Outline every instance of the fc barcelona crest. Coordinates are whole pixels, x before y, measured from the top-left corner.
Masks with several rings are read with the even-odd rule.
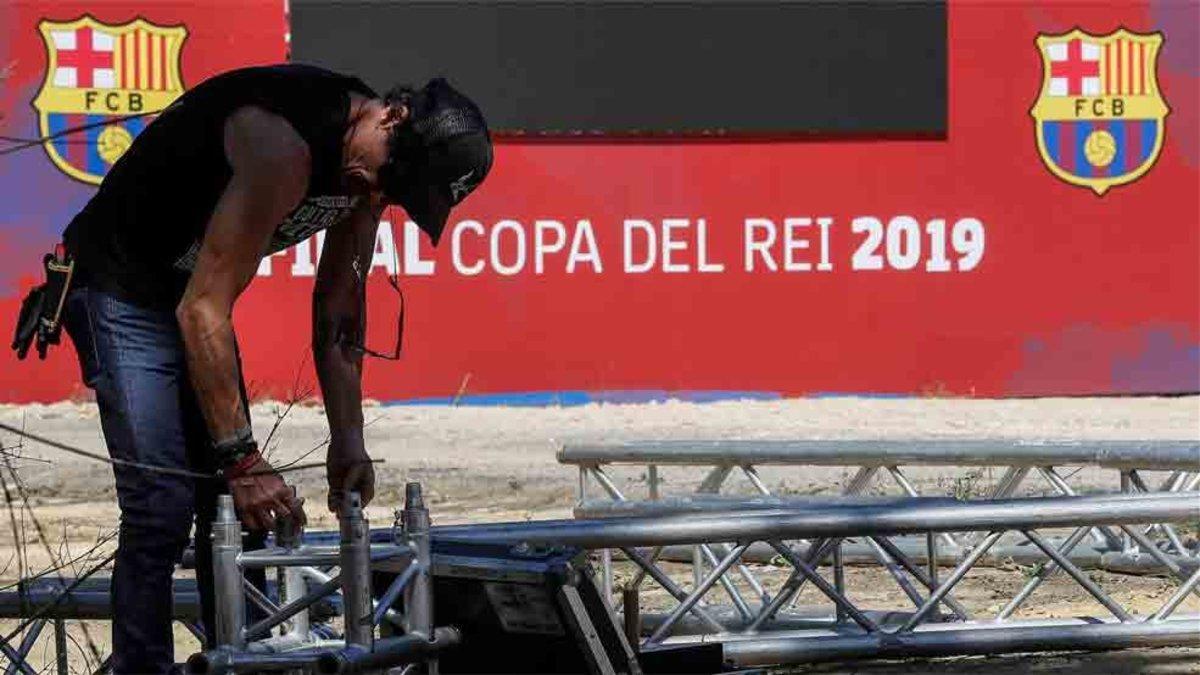
[[[44,145],[51,160],[70,177],[96,185],[156,113],[164,109],[184,91],[180,70],[180,53],[188,31],[182,26],[159,26],[140,19],[121,25],[108,25],[86,16],[71,22],[42,21],[38,26],[47,50],[47,69],[44,83],[33,104],[39,115],[39,126],[42,137],[52,137]],[[85,128],[77,133],[63,133],[76,128]]]
[[[1156,61],[1164,40],[1161,33],[1138,34],[1122,29],[1104,36],[1095,36],[1077,29],[1063,35],[1039,35],[1036,41],[1044,69],[1040,93],[1030,113],[1034,119],[1039,153],[1050,171],[1068,183],[1088,187],[1100,195],[1112,187],[1132,182],[1146,173],[1157,160],[1163,146],[1167,108],[1156,79]]]

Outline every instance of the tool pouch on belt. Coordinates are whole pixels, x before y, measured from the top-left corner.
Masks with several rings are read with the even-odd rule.
[[[35,339],[39,358],[45,359],[49,344],[59,344],[62,327],[61,321],[63,309],[74,271],[74,262],[61,246],[57,246],[54,253],[47,254],[43,259],[46,282],[32,289],[22,302],[12,345],[19,359],[24,359]]]

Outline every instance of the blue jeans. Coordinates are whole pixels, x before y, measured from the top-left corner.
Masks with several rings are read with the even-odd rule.
[[[64,310],[64,324],[75,346],[85,383],[95,391],[105,439],[111,457],[147,464],[211,473],[216,469],[207,429],[188,376],[182,339],[173,311],[144,308],[87,286],[70,290]],[[217,494],[225,491],[224,480],[196,479],[116,465],[114,471],[120,514],[118,545],[112,580],[113,624],[113,667],[115,673],[163,673],[173,669],[172,600],[173,571],[189,541],[195,519],[196,570],[202,605],[202,623],[212,645],[211,523],[215,515]],[[254,542],[246,541],[247,549],[261,546],[261,536]]]

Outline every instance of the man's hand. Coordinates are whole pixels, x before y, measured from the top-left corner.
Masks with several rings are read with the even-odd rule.
[[[270,530],[278,517],[290,516],[299,527],[306,523],[306,516],[303,509],[303,500],[296,497],[294,491],[261,455],[256,452],[247,461],[239,463],[238,470],[227,476],[227,482],[241,521],[248,529],[256,531]]]
[[[328,505],[331,512],[339,513],[346,492],[357,491],[360,495],[362,505],[365,506],[373,499],[375,480],[373,465],[365,450],[347,451],[336,451],[331,448],[326,460],[329,489]]]

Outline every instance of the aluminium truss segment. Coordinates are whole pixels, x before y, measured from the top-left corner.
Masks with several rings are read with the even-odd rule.
[[[956,498],[1004,499],[1030,487],[1033,479],[1041,480],[1040,489],[1068,497],[1079,493],[1069,480],[1075,472],[1064,467],[1091,467],[1112,472],[1108,491],[1130,493],[1194,491],[1200,484],[1200,441],[1068,441],[987,439],[935,440],[707,441],[635,441],[622,443],[569,445],[559,449],[559,462],[579,467],[577,517],[656,513],[665,500],[681,511],[798,504],[797,500],[777,498],[757,467],[795,469],[797,476],[810,466],[855,468],[856,472],[845,481],[841,496],[847,500],[873,492],[921,498],[921,486],[906,473],[910,467],[970,467],[974,470],[948,481]],[[1113,571],[1159,573],[1170,570],[1133,535],[1120,533],[1107,526],[1088,529],[1085,542],[1073,544],[1068,555],[1079,565]],[[960,559],[975,537],[944,531],[937,542],[897,541],[918,563],[928,566]],[[1006,539],[981,561],[985,564],[1026,564],[1042,555],[1035,545],[1019,533]],[[1197,553],[1170,523],[1153,523],[1143,533],[1165,541],[1163,551],[1189,565]],[[664,495],[666,467],[709,467],[692,492]],[[612,465],[644,466],[646,493],[640,497],[626,496],[609,470]],[[696,580],[711,562],[711,553],[697,547],[687,551],[677,547],[658,552],[663,559],[694,564]],[[853,562],[891,565],[870,542],[853,541],[844,552]],[[989,492],[971,490],[980,467],[1006,467]],[[738,493],[736,502],[719,498],[740,473],[752,494]],[[769,549],[759,545],[748,552],[751,560],[762,561],[775,557]],[[602,554],[605,587],[611,591],[610,555]],[[1166,477],[1154,488],[1146,472],[1166,472]]]
[[[1200,482],[1200,443],[1193,441],[1038,441],[968,439],[920,441],[662,441],[566,446],[559,451],[559,461],[579,467],[578,518],[679,514],[771,508],[822,508],[831,504],[903,507],[904,497],[932,504],[906,472],[908,467],[1006,467],[985,499],[1003,499],[1017,493],[1031,477],[1038,477],[1053,495],[1076,496],[1067,466],[1090,466],[1113,471],[1111,502],[1195,490]],[[1125,572],[1166,574],[1181,584],[1175,603],[1194,593],[1200,558],[1170,521],[1115,526],[1098,522],[1077,525],[1065,538],[1040,535],[1035,528],[1008,528],[987,532],[929,528],[920,536],[802,539],[786,544],[795,547],[790,556],[776,541],[750,544],[715,582],[732,604],[705,609],[711,615],[725,613],[727,635],[754,636],[766,629],[800,625],[813,630],[820,620],[795,616],[797,588],[811,581],[819,565],[831,565],[835,592],[842,588],[846,563],[879,564],[914,606],[901,634],[924,629],[926,616],[940,606],[959,628],[977,634],[982,627],[1024,629],[1012,616],[1048,577],[1066,575],[1123,625],[1132,617],[1079,568],[1098,568]],[[935,589],[958,583],[975,566],[1015,562],[1033,570],[1026,582],[987,623],[971,622],[949,593],[940,597]],[[856,467],[838,497],[795,498],[774,495],[757,468],[766,465],[801,471],[807,466]],[[888,656],[898,643],[906,655],[935,654],[947,644],[961,644],[941,633],[931,638],[844,641],[842,637],[826,635],[823,650],[816,650],[813,633],[790,662],[856,655]],[[702,589],[728,546],[710,541],[701,546],[658,546],[631,560],[641,568],[624,592],[662,575],[648,573],[645,566],[671,560],[692,565],[692,588]],[[691,493],[664,495],[664,469],[678,466],[709,467]],[[773,596],[745,563],[782,560],[792,565],[792,573]],[[635,498],[624,494],[607,467],[621,464],[644,466],[646,493]],[[831,630],[850,622],[861,629],[874,616],[898,616],[893,612],[853,611],[840,600],[832,600]],[[1111,644],[1149,644],[1140,629],[1110,629]],[[652,638],[661,638],[674,613],[646,617]],[[736,473],[743,476],[752,494],[721,494]],[[762,649],[745,647],[741,640],[731,653],[758,654],[739,661],[741,665],[761,664]],[[612,590],[611,556],[601,555],[604,587]],[[1042,627],[1030,633],[988,632],[987,639],[1036,634],[1040,644]],[[957,565],[946,582],[939,581],[939,566]],[[1154,490],[1146,472],[1168,473]],[[690,633],[704,633],[692,616],[676,623],[692,624]],[[900,497],[878,497],[881,482]],[[735,576],[743,580],[742,591],[738,591]],[[752,614],[753,600],[763,604]]]
[[[667,611],[645,617],[643,650],[700,640],[725,642],[731,665],[741,666],[873,655],[971,653],[1006,641],[1033,650],[1090,648],[1136,644],[1200,645],[1200,623],[1195,616],[1174,617],[1181,604],[1189,597],[1200,597],[1200,569],[1187,570],[1162,552],[1161,544],[1150,548],[1163,558],[1175,586],[1171,596],[1149,613],[1126,608],[1065,555],[1090,528],[1107,527],[1149,544],[1143,530],[1148,523],[1180,523],[1200,518],[1200,492],[1012,499],[968,502],[914,499],[815,504],[802,508],[750,509],[443,528],[436,528],[435,536],[464,541],[503,541],[526,546],[563,545],[619,550],[644,573],[637,583],[650,579],[676,600]],[[987,553],[1009,531],[1019,532],[1043,554],[1043,561],[999,614],[975,617],[954,596],[954,591]],[[870,542],[889,563],[898,582],[903,578],[911,607],[881,610],[860,606],[847,593],[835,562],[832,582],[817,569],[851,538]],[[1016,621],[1010,615],[1056,572],[1068,578],[1103,609],[1106,615],[1079,620]],[[960,561],[944,576],[920,565],[895,544],[895,537],[919,532],[934,535],[948,532],[980,534]],[[748,596],[729,581],[755,541],[769,545],[789,571],[783,583]],[[659,564],[658,553],[669,545],[699,545],[709,563],[688,589]],[[804,631],[773,632],[799,591],[810,584],[831,604],[826,616],[809,617]],[[1049,540],[1044,530],[1072,527],[1073,533],[1064,541]],[[734,601],[731,612],[709,601],[720,591]]]
[[[285,592],[278,605],[245,589],[236,568],[250,566],[295,567],[329,555],[322,547],[274,550],[254,555],[218,549],[216,584],[224,600],[219,606],[221,647],[199,656],[193,666],[197,671],[232,672],[262,668],[284,669],[315,665],[322,672],[351,672],[378,655],[392,663],[427,659],[459,637],[452,629],[434,629],[431,614],[417,609],[415,595],[407,596],[407,614],[398,619],[412,634],[404,638],[376,641],[370,628],[387,618],[388,600],[426,583],[428,539],[521,547],[576,546],[593,550],[619,549],[651,580],[672,595],[676,603],[658,616],[646,615],[643,649],[652,650],[698,641],[720,641],[730,666],[883,656],[970,654],[996,650],[1089,649],[1144,645],[1200,645],[1200,616],[1179,614],[1181,606],[1200,594],[1200,570],[1189,570],[1162,551],[1163,544],[1149,539],[1147,524],[1194,522],[1200,515],[1200,493],[1190,492],[958,502],[944,499],[913,499],[652,515],[429,528],[427,517],[405,522],[404,539],[375,550],[365,526],[350,508],[343,516],[338,576],[311,579],[320,585],[297,593]],[[1007,531],[1021,532],[1046,558],[1011,604],[1024,602],[1047,577],[1059,570],[1099,604],[1107,615],[1076,620],[1015,621],[1009,616],[974,616],[955,596],[955,590]],[[1095,527],[1124,534],[1161,555],[1174,583],[1172,594],[1149,612],[1127,608],[1069,560],[1066,553]],[[843,543],[851,538],[869,542],[907,584],[906,596],[913,607],[890,612],[862,606],[848,594],[841,573]],[[731,614],[709,601],[718,587],[731,596],[743,590],[720,581],[738,569],[755,543],[769,545],[790,572],[781,586],[760,585],[761,592],[742,598]],[[346,641],[335,646],[319,640],[300,648],[289,640],[303,611],[319,598],[341,590],[346,613],[363,631],[347,630]],[[895,543],[898,537],[923,532],[935,548],[941,533],[978,533],[962,559],[944,577],[937,568],[923,568]],[[710,563],[692,587],[677,582],[657,561],[657,552],[675,544],[701,547]],[[364,562],[405,556],[419,571],[400,575],[377,603],[360,589],[370,585]],[[808,617],[806,626],[783,625],[789,603],[809,584],[831,603],[826,614]],[[227,503],[214,534],[216,547],[237,547],[237,524]],[[287,630],[268,639],[287,649],[263,656],[245,648],[276,626],[290,624]],[[247,594],[263,605],[271,617],[249,625],[238,613]],[[1044,532],[1069,527],[1073,533],[1063,541],[1048,540]],[[2,650],[25,673],[17,644]],[[834,560],[832,581],[817,568],[827,558]],[[40,633],[46,624],[33,622],[28,630]]]

